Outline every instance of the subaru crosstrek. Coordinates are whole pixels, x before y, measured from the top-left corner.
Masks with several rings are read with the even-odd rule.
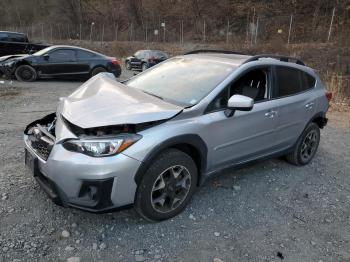
[[[326,113],[332,93],[326,93],[324,85],[317,74],[298,59],[268,55],[249,56],[202,50],[170,59],[121,83],[106,74],[99,74],[85,83],[68,97],[61,98],[56,112],[28,125],[24,131],[25,151],[25,161],[39,184],[54,202],[64,206],[73,207],[93,212],[105,212],[132,205],[146,219],[156,221],[167,219],[174,216],[183,210],[196,190],[208,177],[224,168],[241,165],[255,160],[284,155],[289,162],[295,165],[306,165],[314,157],[320,141],[320,131],[327,123]]]

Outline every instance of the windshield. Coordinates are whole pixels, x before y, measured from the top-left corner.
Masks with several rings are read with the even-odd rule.
[[[175,58],[171,59],[132,78],[125,83],[126,85],[140,90],[147,93],[176,104],[188,106],[195,105],[209,93],[231,73],[236,67],[232,65],[213,61],[209,61],[205,59],[197,59],[182,57],[184,58]]]

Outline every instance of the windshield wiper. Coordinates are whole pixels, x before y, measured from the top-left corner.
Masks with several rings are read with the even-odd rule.
[[[152,93],[142,90],[141,91],[147,94],[158,98],[162,100],[164,100],[164,98],[156,95]]]

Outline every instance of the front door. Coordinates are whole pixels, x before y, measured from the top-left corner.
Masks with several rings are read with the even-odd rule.
[[[207,113],[201,119],[206,126],[203,136],[208,145],[208,159],[210,168],[209,172],[213,171],[227,165],[227,166],[244,162],[266,155],[273,153],[276,149],[276,136],[277,118],[276,101],[270,100],[269,97],[271,71],[268,66],[263,68],[256,68],[246,72],[229,86],[227,91],[225,90],[212,102]],[[255,102],[253,109],[250,111],[236,111],[232,117],[227,117],[223,111],[227,103],[228,98],[235,94],[241,94],[253,98]]]
[[[40,66],[40,74],[45,75],[52,75],[52,76],[76,74],[79,70],[78,66],[76,62],[76,55],[74,50],[66,49],[57,49],[59,50],[54,50],[46,55],[44,55],[45,60],[44,64]]]

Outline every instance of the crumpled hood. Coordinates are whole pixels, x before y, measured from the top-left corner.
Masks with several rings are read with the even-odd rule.
[[[11,55],[5,56],[0,57],[0,62],[6,61],[11,59],[25,57],[30,55],[27,54],[19,54],[15,55]]]
[[[60,100],[57,112],[70,122],[82,128],[88,128],[124,124],[136,124],[153,121],[169,119],[179,113],[184,108],[162,101],[162,100],[147,94],[118,82],[105,74],[99,74],[85,83],[69,96]]]

